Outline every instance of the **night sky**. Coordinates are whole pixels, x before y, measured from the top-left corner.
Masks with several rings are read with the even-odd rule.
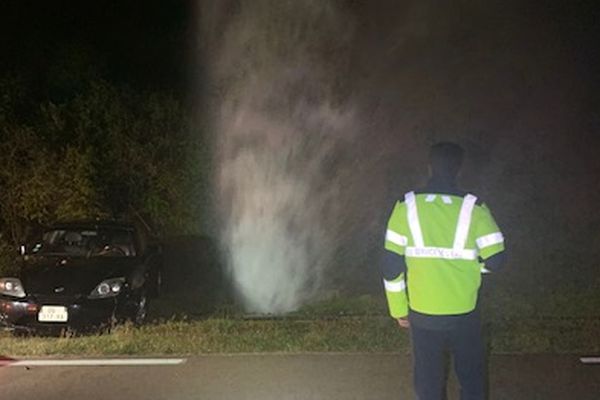
[[[105,0],[82,2],[66,0],[41,2],[33,0],[26,1],[6,0],[1,5],[0,47],[2,54],[0,65],[2,71],[35,76],[38,81],[37,89],[43,93],[51,87],[61,68],[78,69],[82,79],[94,76],[138,88],[151,88],[169,89],[183,97],[191,90],[194,75],[202,66],[197,57],[199,37],[197,5],[203,1],[179,0],[117,1]],[[562,46],[560,59],[550,60],[543,68],[553,69],[553,63],[567,63],[573,65],[588,86],[595,86],[600,72],[600,57],[596,42],[600,36],[598,25],[599,7],[592,1],[549,1],[540,6],[534,2],[507,2],[506,14],[489,15],[493,19],[502,19],[505,26],[506,42],[495,42],[503,52],[502,45],[514,46],[513,38],[527,28],[535,27],[540,34],[534,37],[523,36],[522,40],[531,49],[556,45]],[[348,0],[339,2],[360,15],[362,25],[367,28],[363,37],[358,41],[372,41],[366,47],[375,47],[389,39],[385,36],[390,25],[411,22],[401,19],[404,7],[393,1],[372,2]],[[437,2],[441,7],[434,7],[441,15],[433,16],[433,23],[452,26],[455,33],[444,43],[429,43],[426,47],[445,46],[452,51],[477,51],[477,49],[461,49],[461,43],[486,33],[488,21],[476,21],[477,14],[468,12],[470,2],[461,2],[460,16],[446,12],[457,8],[446,2]],[[504,7],[489,7],[495,14]],[[447,67],[440,65],[437,74],[442,74]],[[509,7],[515,3],[524,3],[518,7]]]
[[[61,69],[75,69],[83,79],[98,77],[117,83],[141,89],[168,89],[180,96],[184,97],[189,74],[189,53],[193,47],[195,33],[191,1],[106,1],[82,2],[65,0],[44,2],[34,1],[7,1],[2,3],[0,13],[2,20],[1,28],[2,70],[35,76],[39,82],[37,88],[43,94],[53,86],[52,81],[59,77]]]
[[[145,87],[176,87],[178,91],[183,89],[190,73],[190,64],[197,42],[196,1],[176,0],[120,1],[102,0],[86,3],[68,0],[39,2],[34,0],[25,1],[7,0],[1,4],[1,28],[2,70],[23,72],[46,76],[53,65],[60,64],[60,57],[73,48],[81,49],[86,58],[85,62],[93,65],[97,74],[116,82]],[[544,6],[522,2],[521,15],[497,16],[518,22],[521,26],[536,25],[547,34],[548,40],[560,40],[570,52],[568,61],[580,66],[591,84],[600,70],[600,56],[597,47],[599,10],[594,1],[555,1],[544,2]],[[384,25],[394,23],[393,16],[400,8],[397,2],[383,1],[374,3],[363,1],[349,0],[340,2],[361,12],[365,11],[363,24]],[[471,22],[468,14],[453,23],[465,24],[463,35],[477,35],[477,25]],[[548,45],[542,34],[531,47]]]

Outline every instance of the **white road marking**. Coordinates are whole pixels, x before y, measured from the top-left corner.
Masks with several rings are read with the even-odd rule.
[[[47,359],[8,361],[3,365],[10,367],[39,367],[58,366],[62,367],[81,366],[142,366],[165,365],[177,365],[185,363],[187,359],[151,358],[131,358],[129,359]]]
[[[582,363],[587,364],[600,364],[600,357],[581,357],[580,360]]]

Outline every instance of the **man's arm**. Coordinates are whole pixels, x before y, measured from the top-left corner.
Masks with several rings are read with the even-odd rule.
[[[385,250],[382,261],[382,273],[384,280],[384,284],[386,287],[386,294],[388,298],[390,313],[397,321],[399,326],[402,328],[409,328],[410,326],[409,322],[406,316],[395,316],[392,308],[400,308],[399,306],[391,303],[404,303],[408,304],[407,297],[404,293],[401,297],[400,301],[393,299],[394,294],[388,294],[388,288],[386,282],[405,282],[404,278],[407,269],[405,261],[405,257],[389,251]]]
[[[504,237],[490,211],[487,206],[484,204],[477,208],[477,212],[474,227],[476,245],[479,252],[479,258],[481,262],[485,264],[485,270],[482,272],[498,272],[504,267],[506,260]]]
[[[485,264],[485,268],[491,272],[496,273],[502,270],[506,263],[506,253],[507,252],[503,251],[490,256],[487,260],[483,260],[484,264]]]
[[[392,281],[398,278],[402,274],[406,272],[406,268],[405,257],[396,253],[384,249],[384,253],[382,259],[381,267],[383,278],[388,281]]]
[[[400,320],[404,318],[408,315],[408,298],[406,292],[406,284],[405,280],[406,266],[404,259],[404,255],[408,240],[407,234],[406,207],[403,203],[397,202],[388,221],[384,245],[385,249],[381,265],[384,285],[390,314],[393,318],[398,319],[401,327],[404,320]]]

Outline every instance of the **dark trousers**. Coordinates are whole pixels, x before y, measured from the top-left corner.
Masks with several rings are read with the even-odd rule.
[[[453,356],[455,370],[461,389],[461,400],[485,400],[485,375],[484,344],[482,339],[480,318],[470,318],[459,322],[451,329],[441,330],[425,329],[412,325],[411,330],[414,365],[414,384],[418,400],[441,400],[446,399],[446,362],[448,352]]]

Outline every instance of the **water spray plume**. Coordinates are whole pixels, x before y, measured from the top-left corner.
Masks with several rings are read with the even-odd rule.
[[[336,70],[330,67],[341,60],[352,33],[351,20],[343,16],[332,2],[312,1],[242,1],[226,5],[209,5],[205,18],[221,16],[222,26],[213,28],[223,32],[212,45],[212,78],[220,94],[215,112],[216,182],[218,207],[222,220],[221,239],[228,256],[229,271],[236,293],[248,312],[277,314],[292,311],[320,292],[326,269],[337,251],[341,212],[345,204],[340,196],[344,172],[336,171],[345,145],[351,138],[355,123],[351,110],[336,97]]]

